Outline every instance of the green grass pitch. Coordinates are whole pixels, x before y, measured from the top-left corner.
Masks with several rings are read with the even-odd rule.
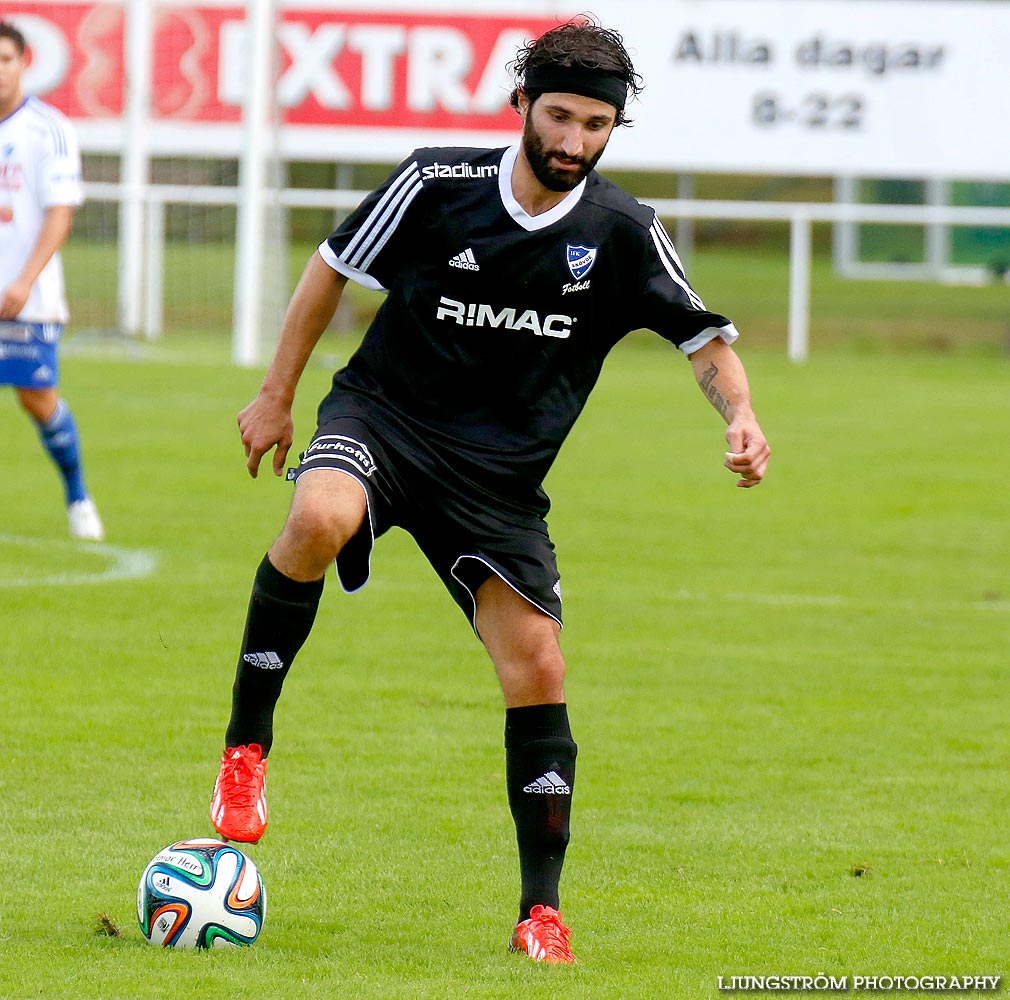
[[[571,717],[581,752],[562,902],[579,965],[544,969],[505,952],[517,901],[517,868],[504,787],[500,697],[487,658],[407,536],[395,532],[379,543],[368,588],[347,598],[330,578],[315,630],[291,674],[279,710],[270,777],[271,829],[252,854],[270,893],[264,933],[254,948],[214,954],[165,952],[143,944],[134,916],[135,887],[146,862],[167,842],[211,833],[207,817],[251,576],[286,512],[290,486],[269,476],[248,480],[233,415],[255,391],[260,374],[163,350],[132,359],[96,348],[66,355],[63,386],[83,430],[88,474],[108,528],[106,546],[69,544],[55,476],[8,393],[0,399],[5,446],[0,475],[0,623],[4,719],[0,771],[0,998],[511,998],[549,995],[594,1000],[717,997],[719,975],[999,975],[1007,971],[1010,784],[1006,658],[1010,607],[1008,507],[1002,480],[1010,365],[997,350],[939,353],[816,349],[806,366],[790,366],[781,348],[742,350],[774,457],[766,484],[739,491],[721,465],[722,426],[693,383],[688,363],[656,339],[636,336],[619,348],[548,482],[564,586]],[[311,366],[297,402],[298,441],[305,443],[330,371]],[[101,912],[122,930],[118,938],[97,932]]]

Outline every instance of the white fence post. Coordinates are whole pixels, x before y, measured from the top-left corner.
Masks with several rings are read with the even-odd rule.
[[[859,231],[857,226],[852,220],[835,221],[832,227],[832,249],[833,265],[836,272],[844,276],[849,276],[852,272],[854,263],[859,259]],[[851,204],[858,202],[859,186],[856,178],[842,174],[834,179],[834,203],[839,204]]]
[[[151,340],[160,338],[163,332],[164,267],[165,247],[165,219],[166,205],[161,201],[153,198],[147,201],[146,220],[145,284],[144,311],[144,338]]]
[[[153,61],[153,12],[149,0],[128,0],[125,10],[126,110],[124,130],[130,141],[124,142],[121,163],[121,176],[124,192],[119,209],[117,323],[126,335],[135,336],[140,332],[142,320],[144,228],[144,188],[148,181],[149,153],[148,145],[151,84],[150,80]]]
[[[788,358],[797,363],[807,360],[809,349],[809,326],[811,259],[811,219],[800,211],[792,215],[790,226],[790,269],[788,335]]]
[[[694,250],[695,220],[690,217],[682,216],[677,218],[674,238],[677,251],[680,258],[685,267],[689,266]],[[693,174],[677,174],[677,199],[693,199],[695,191],[695,179]]]
[[[927,267],[932,277],[938,280],[942,277],[950,262],[950,229],[946,224],[934,222],[926,227],[926,245],[925,258]],[[950,182],[944,179],[928,179],[926,183],[926,204],[933,206],[950,204]]]
[[[246,5],[246,77],[249,82],[243,109],[243,146],[240,167],[239,200],[237,217],[232,356],[235,363],[244,366],[254,366],[260,359],[260,327],[262,320],[262,286],[266,229],[266,163],[274,78],[274,42],[276,19],[275,0],[249,0]]]

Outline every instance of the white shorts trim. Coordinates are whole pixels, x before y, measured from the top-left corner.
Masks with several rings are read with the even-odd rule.
[[[451,575],[467,592],[470,596],[473,607],[471,622],[475,634],[480,638],[476,623],[476,595],[462,578],[457,573],[457,569],[464,560],[473,560],[484,565],[516,593],[534,607],[558,623],[559,627],[563,628],[563,622],[548,610],[524,594],[513,584],[493,565],[486,559],[477,555],[467,554],[457,558],[450,571]]]

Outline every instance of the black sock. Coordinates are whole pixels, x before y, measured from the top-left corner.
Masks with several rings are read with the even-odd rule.
[[[265,555],[256,573],[247,615],[246,625],[233,690],[232,712],[226,734],[226,747],[260,744],[265,758],[269,753],[273,739],[273,713],[285,678],[295,656],[309,635],[325,581],[300,582],[287,577],[275,568]]]
[[[569,826],[577,749],[571,733],[566,704],[550,704],[507,709],[505,730],[506,776],[509,804],[516,827],[522,885],[519,920],[528,919],[532,906],[539,904],[559,908],[559,883],[570,832]]]

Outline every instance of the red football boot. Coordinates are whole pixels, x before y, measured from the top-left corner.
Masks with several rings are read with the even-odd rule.
[[[262,836],[267,825],[266,782],[266,761],[258,744],[228,748],[224,752],[210,807],[210,818],[215,829],[224,840],[255,844]]]
[[[522,952],[535,961],[551,963],[574,963],[575,959],[570,946],[571,930],[563,924],[560,912],[548,906],[534,905],[529,918],[518,923],[511,937],[510,950]]]

